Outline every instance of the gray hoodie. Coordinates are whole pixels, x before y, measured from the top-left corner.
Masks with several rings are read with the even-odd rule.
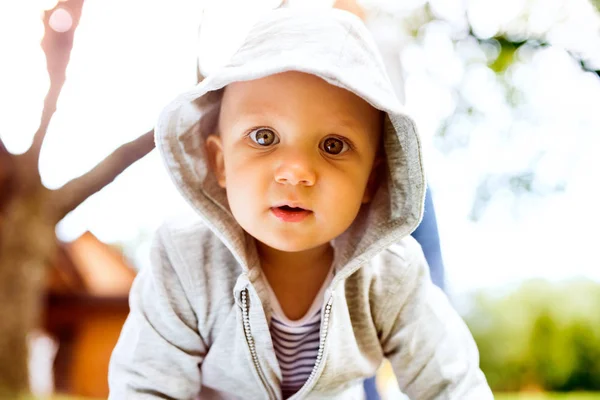
[[[152,253],[152,265],[139,273],[130,292],[131,310],[111,359],[109,375],[110,399],[190,399],[198,396],[203,399],[281,399],[281,373],[269,333],[270,309],[254,241],[236,222],[227,205],[226,194],[209,171],[205,160],[204,139],[214,131],[224,87],[232,82],[250,80],[285,71],[300,71],[316,75],[331,84],[349,90],[386,114],[383,139],[388,172],[370,204],[363,205],[351,227],[333,241],[335,275],[326,292],[321,324],[321,339],[316,364],[307,382],[292,399],[363,398],[362,381],[374,374],[384,358],[390,359],[402,391],[414,399],[489,399],[494,398],[478,365],[478,351],[470,333],[443,293],[432,284],[422,250],[410,235],[422,217],[425,186],[419,140],[413,121],[403,113],[371,36],[358,18],[341,10],[308,11],[283,9],[272,12],[256,24],[229,63],[166,107],[155,128],[157,146],[175,185],[198,213],[198,218],[165,224],[157,233]]]

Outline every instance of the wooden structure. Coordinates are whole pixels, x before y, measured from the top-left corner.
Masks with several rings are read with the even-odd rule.
[[[108,394],[107,376],[109,359],[129,311],[128,302],[128,294],[136,272],[129,266],[120,252],[100,241],[89,231],[73,242],[59,245],[59,249],[49,272],[43,322],[45,331],[58,342],[58,351],[54,364],[54,384],[56,392],[96,398],[107,398]]]

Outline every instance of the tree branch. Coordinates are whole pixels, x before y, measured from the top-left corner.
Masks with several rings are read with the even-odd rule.
[[[65,80],[65,76],[63,74],[60,78],[54,77],[51,81],[51,85],[45,99],[40,125],[34,136],[32,145],[27,152],[28,156],[33,160],[37,169],[38,166],[41,148],[45,139],[48,127],[51,119],[56,110],[57,100]]]
[[[1,137],[0,138],[0,157],[10,156],[11,154],[6,148]]]
[[[56,200],[58,207],[57,221],[60,221],[68,213],[73,210],[89,197],[99,191],[110,183],[127,168],[150,152],[155,147],[154,138],[154,131],[152,130],[134,140],[121,146],[112,153],[87,173],[79,177],[72,180],[59,189],[55,190]]]
[[[47,67],[50,80],[50,86],[44,101],[44,105],[41,118],[40,125],[34,136],[32,145],[26,154],[29,159],[31,159],[36,168],[37,173],[40,152],[47,132],[48,127],[57,106],[57,101],[63,86],[66,79],[66,71],[70,58],[71,51],[73,46],[74,33],[80,19],[83,0],[70,0],[68,3],[68,11],[72,18],[72,28],[65,32],[57,32],[52,29],[49,24],[50,17],[55,10],[61,7],[60,5],[51,10],[45,11],[43,20],[45,29],[41,45],[46,57]]]
[[[10,199],[13,191],[15,166],[15,156],[7,150],[1,138],[0,139],[0,215]]]

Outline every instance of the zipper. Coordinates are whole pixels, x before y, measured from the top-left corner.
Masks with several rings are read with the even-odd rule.
[[[321,334],[317,357],[315,364],[313,368],[309,377],[303,386],[293,396],[293,398],[301,398],[300,394],[301,395],[309,390],[317,376],[317,373],[321,372],[321,369],[324,352],[324,349],[328,331],[329,320],[333,299],[334,292],[332,291],[329,299],[325,307],[321,328]]]
[[[332,291],[329,299],[325,307],[321,328],[320,340],[316,362],[307,380],[297,393],[292,396],[295,398],[304,392],[308,391],[316,378],[317,374],[321,369],[328,329],[329,321],[333,299],[334,292]],[[241,291],[242,312],[244,331],[245,335],[257,373],[260,379],[268,393],[270,398],[276,399],[268,385],[266,379],[258,361],[255,344],[250,329],[248,297],[249,293],[247,288]]]
[[[254,340],[251,333],[250,328],[249,312],[248,297],[249,293],[247,287],[241,291],[242,312],[244,333],[246,338],[257,373],[263,385],[269,396],[269,399],[278,399],[272,392],[265,376],[261,368],[259,363]]]

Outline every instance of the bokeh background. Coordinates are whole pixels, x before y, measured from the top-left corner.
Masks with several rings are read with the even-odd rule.
[[[600,156],[600,3],[596,0],[368,0],[358,1],[382,51],[397,92],[417,122],[422,138],[429,183],[435,204],[450,298],[471,328],[480,348],[482,368],[499,398],[544,398],[557,391],[566,399],[600,398],[592,392],[600,390],[600,262],[597,254],[600,218]],[[41,153],[39,165],[43,185],[54,190],[94,167],[117,147],[151,129],[162,107],[180,92],[196,84],[199,69],[205,75],[224,62],[259,15],[281,3],[273,0],[235,1],[174,0],[167,2],[141,1],[85,0],[76,29],[65,81]],[[86,322],[89,335],[72,346],[57,367],[55,357],[61,342],[41,330],[32,335],[32,387],[38,395],[59,391],[102,398],[103,385],[91,389],[75,383],[106,372],[83,368],[79,375],[66,372],[81,353],[89,354],[107,330],[117,333],[122,310],[115,299],[127,291],[118,285],[131,281],[126,269],[139,270],[149,264],[148,249],[155,229],[167,218],[191,212],[171,184],[154,150],[59,222],[55,233],[88,292],[109,297],[115,303],[101,303],[98,320]],[[0,137],[11,154],[25,153],[38,127],[50,80],[41,43],[44,32],[43,13],[54,32],[73,30],[72,0],[9,1],[0,15]],[[383,398],[402,398],[386,366],[377,379]],[[329,7],[332,1],[287,1],[291,7]],[[47,371],[59,368],[64,379],[58,385]],[[65,300],[54,307],[74,307],[80,299]],[[115,264],[113,276],[105,271],[109,263]]]

